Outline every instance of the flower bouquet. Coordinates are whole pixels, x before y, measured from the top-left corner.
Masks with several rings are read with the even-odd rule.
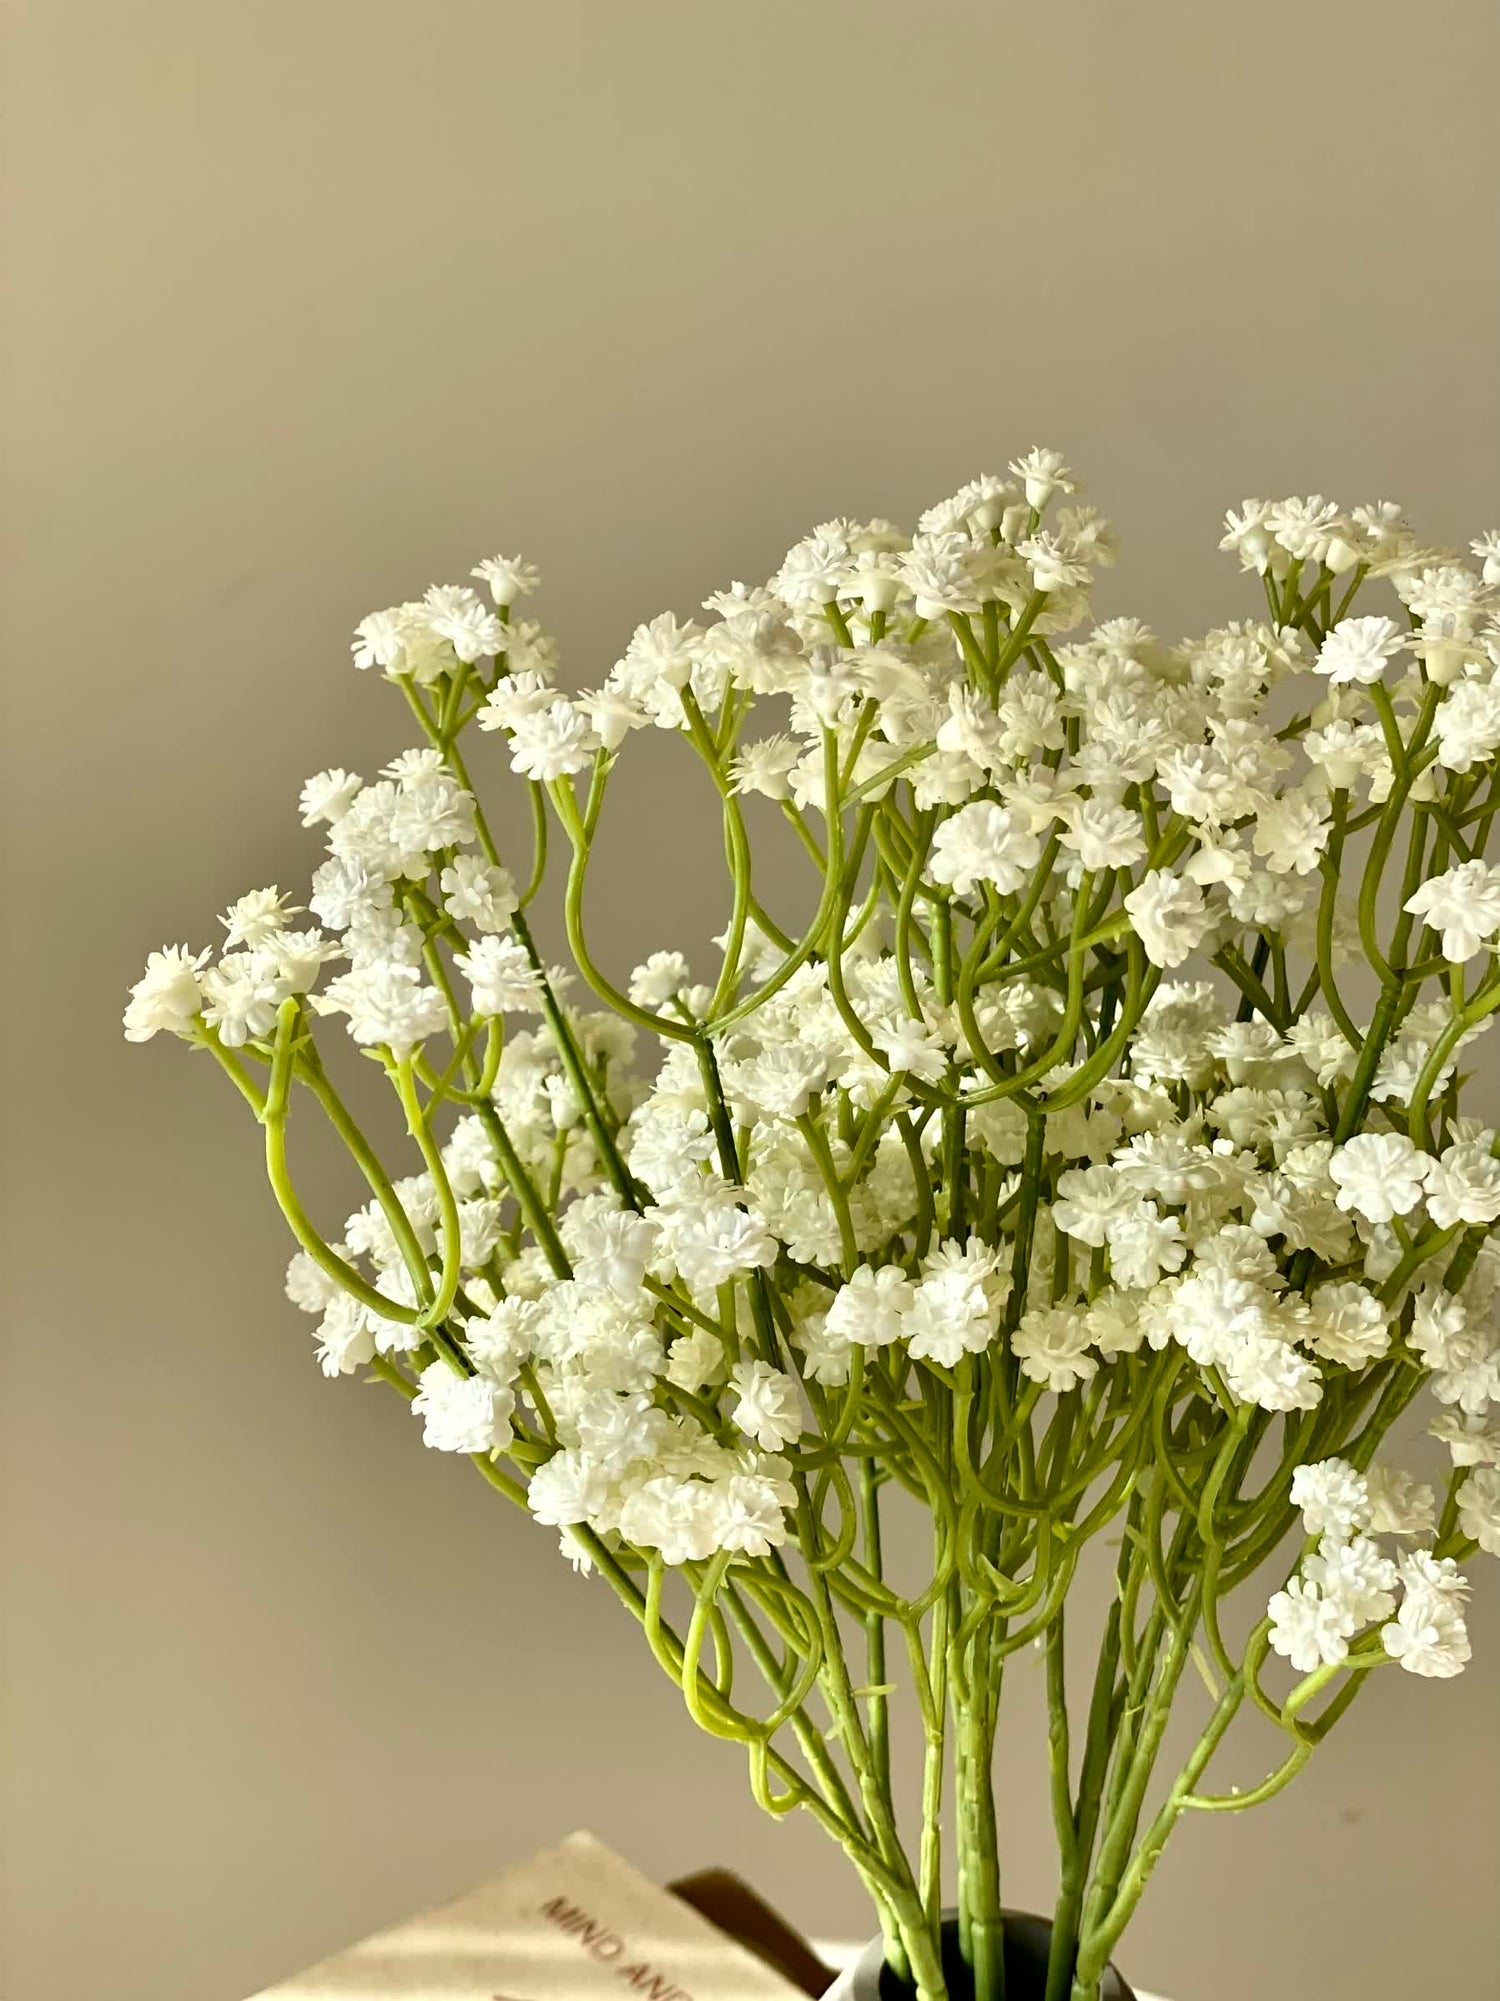
[[[358,625],[353,664],[399,689],[421,737],[373,781],[327,769],[302,790],[302,824],[327,828],[306,908],[268,887],[229,908],[223,950],[155,953],[124,1017],[133,1040],[169,1030],[222,1069],[262,1129],[270,1185],[298,1244],[286,1281],[328,1375],[364,1373],[406,1399],[429,1447],[461,1455],[624,1606],[703,1730],[741,1744],[762,1806],[810,1812],[842,1846],[878,1913],[887,1982],[939,1996],[1081,2001],[1121,1991],[1110,1962],[1170,1834],[1185,1817],[1252,1809],[1291,1781],[1379,1668],[1442,1679],[1468,1660],[1461,1561],[1500,1548],[1500,1141],[1461,1105],[1466,1055],[1500,1002],[1500,869],[1483,858],[1500,802],[1500,535],[1474,543],[1474,563],[1419,543],[1394,506],[1245,502],[1222,539],[1264,600],[1253,615],[1171,647],[1130,617],[1088,625],[1092,579],[1115,545],[1056,453],[1037,449],[926,512],[912,536],[883,520],[822,523],[764,584],[715,592],[703,623],[653,618],[595,690],[563,692],[553,639],[521,610],[537,572],[507,557]],[[727,915],[703,979],[669,940],[629,971],[598,965],[588,939],[589,864],[611,833],[609,780],[629,736],[674,731],[722,815]],[[1059,1891],[1034,1981],[1006,1948],[992,1763],[1008,1661],[1030,1646],[1044,1653]],[[366,1200],[333,1232],[305,1212],[288,1160],[292,1116],[331,1124]],[[1118,1548],[1086,1706],[1069,1708],[1070,1589],[1088,1543]],[[1283,1746],[1258,1784],[1216,1790],[1211,1765],[1237,1716],[1269,1717]],[[499,853],[480,796],[499,762],[529,788],[535,839],[525,859]],[[394,1092],[406,1140],[378,1151],[352,1109],[350,1041]],[[1444,1476],[1431,1484],[1380,1456],[1388,1432],[1423,1392]],[[899,1582],[882,1559],[882,1515],[896,1503],[930,1518],[931,1566]],[[563,849],[569,973],[551,964],[533,928],[547,857]],[[760,816],[782,816],[807,860],[804,886],[754,868]],[[1209,1692],[1197,1741],[1157,1770],[1184,1680]],[[892,1782],[892,1735],[911,1731],[923,1752],[919,1800]]]

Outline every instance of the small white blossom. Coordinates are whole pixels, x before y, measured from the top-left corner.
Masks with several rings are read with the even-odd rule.
[[[901,1329],[912,1357],[954,1367],[964,1353],[981,1354],[998,1335],[999,1310],[1011,1288],[1010,1274],[998,1270],[999,1256],[976,1240],[963,1245],[952,1243],[937,1246],[924,1261],[923,1274],[901,1316]]]
[[[1369,1526],[1371,1509],[1368,1491],[1363,1477],[1345,1460],[1331,1458],[1298,1466],[1293,1472],[1290,1490],[1291,1502],[1300,1509],[1308,1533],[1339,1542],[1350,1540],[1357,1531]]]
[[[1463,964],[1493,944],[1500,931],[1500,868],[1475,859],[1462,863],[1423,883],[1403,905],[1405,910],[1424,919],[1441,937],[1443,956],[1452,963]]]
[[[1458,1520],[1462,1532],[1476,1541],[1481,1549],[1492,1555],[1500,1556],[1500,1468],[1487,1466],[1476,1468],[1468,1474],[1458,1492]]]
[[[1385,1651],[1407,1671],[1429,1678],[1446,1679],[1460,1673],[1472,1654],[1462,1610],[1468,1587],[1451,1558],[1435,1559],[1427,1551],[1402,1552],[1397,1562],[1404,1590],[1395,1620],[1381,1628]]]
[[[1428,1426],[1429,1434],[1447,1447],[1452,1464],[1457,1468],[1481,1465],[1500,1466],[1500,1419],[1456,1410],[1441,1412]]]
[[[1011,1338],[1012,1349],[1020,1360],[1022,1374],[1056,1392],[1064,1392],[1091,1378],[1097,1372],[1098,1360],[1090,1351],[1091,1330],[1085,1315],[1068,1307],[1037,1307],[1024,1313]]]
[[[1377,1462],[1368,1469],[1365,1477],[1370,1513],[1370,1528],[1373,1533],[1408,1536],[1432,1532],[1435,1520],[1435,1497],[1432,1487],[1418,1482],[1409,1472]]]
[[[144,1041],[163,1031],[183,1036],[189,1033],[203,1002],[201,971],[211,955],[207,949],[194,955],[187,946],[169,946],[149,955],[145,973],[130,989],[131,998],[124,1015],[125,1037],[131,1041]]]
[[[1303,1560],[1303,1574],[1328,1598],[1342,1604],[1355,1630],[1387,1617],[1396,1609],[1397,1567],[1368,1536],[1356,1536],[1348,1540],[1325,1538],[1318,1550]]]
[[[777,1247],[762,1219],[728,1200],[717,1200],[652,1211],[649,1218],[658,1224],[664,1260],[697,1292],[708,1294],[737,1276],[775,1263]]]
[[[535,1011],[541,1006],[542,980],[522,945],[514,938],[489,935],[479,938],[467,953],[456,956],[455,964],[470,986],[475,1013],[485,1015]]]
[[[1390,618],[1381,616],[1362,616],[1343,619],[1322,642],[1314,663],[1318,671],[1334,683],[1371,684],[1382,680],[1388,661],[1406,647],[1408,637]]]
[[[979,612],[985,596],[985,553],[964,533],[942,532],[916,536],[910,549],[900,559],[898,573],[901,586],[910,593],[917,616],[927,619],[941,619],[949,613],[968,615]]]
[[[238,1049],[251,1040],[267,1038],[275,1028],[278,1009],[292,992],[278,956],[269,950],[229,953],[202,974],[203,1019],[226,1048]]]
[[[978,881],[988,882],[1003,894],[1017,890],[1041,856],[1040,840],[1002,807],[986,801],[966,806],[941,824],[934,840],[929,866],[934,881],[950,884],[957,894],[967,895]]]
[[[691,975],[687,960],[681,953],[661,951],[654,953],[631,973],[627,996],[638,1006],[657,1009],[667,1008],[691,983]]]
[[[322,823],[334,824],[344,816],[363,785],[360,775],[337,768],[329,768],[313,775],[302,786],[299,801],[302,825],[307,828]]]
[[[1124,906],[1151,962],[1160,967],[1174,967],[1182,963],[1201,943],[1212,925],[1212,916],[1198,883],[1163,870],[1148,871],[1140,884],[1123,898]]]
[[[424,1421],[424,1444],[436,1450],[474,1454],[487,1453],[506,1442],[510,1434],[510,1416],[514,1400],[510,1392],[483,1375],[463,1377],[442,1361],[429,1365],[418,1378],[418,1392],[411,1405],[412,1412]]]
[[[348,1019],[349,1033],[357,1043],[386,1045],[401,1057],[429,1036],[440,1033],[449,1023],[442,994],[424,983],[417,968],[403,964],[376,963],[351,971],[330,982],[323,993],[313,998],[312,1006],[321,1014],[343,1013]]]
[[[1489,759],[1500,746],[1500,682],[1462,679],[1449,686],[1437,714],[1435,725],[1439,761],[1446,770],[1462,774],[1470,772],[1479,761]]]
[[[694,1328],[675,1339],[669,1351],[666,1375],[669,1382],[691,1393],[700,1392],[719,1375],[723,1361],[723,1344],[719,1337],[706,1328]]]
[[[1037,510],[1045,508],[1056,492],[1071,493],[1076,491],[1076,485],[1061,454],[1048,448],[1036,447],[1024,456],[1010,462],[1008,469],[1022,485],[1028,506]]]
[[[471,664],[496,654],[503,645],[505,627],[495,615],[482,605],[475,595],[462,587],[454,587],[447,592],[428,592],[429,621],[433,631],[451,645],[459,661]]]
[[[599,740],[589,720],[579,706],[561,697],[553,699],[544,707],[516,717],[511,727],[511,769],[521,775],[545,783],[588,768],[599,746]]]
[[[274,886],[249,892],[237,900],[220,919],[226,931],[226,948],[243,946],[252,950],[268,943],[287,928],[290,918],[299,913],[301,907],[295,905]]]
[[[498,556],[480,561],[469,573],[487,585],[494,603],[500,607],[510,607],[520,597],[535,592],[541,579],[537,567],[519,556],[509,557]]]
[[[1469,1141],[1451,1144],[1437,1160],[1424,1159],[1424,1184],[1428,1212],[1440,1229],[1459,1224],[1486,1226],[1500,1220],[1500,1163],[1487,1145]]]
[[[729,1383],[736,1400],[729,1415],[736,1426],[765,1450],[774,1451],[796,1439],[805,1429],[798,1386],[793,1378],[760,1362],[737,1363],[730,1371]]]
[[[1339,1596],[1326,1596],[1316,1584],[1301,1578],[1293,1578],[1283,1590],[1273,1595],[1268,1608],[1271,1621],[1270,1641],[1274,1651],[1286,1658],[1299,1673],[1308,1673],[1322,1665],[1337,1665],[1347,1659],[1349,1638],[1357,1628]]]
[[[764,1473],[735,1473],[713,1483],[712,1498],[715,1516],[716,1545],[720,1550],[761,1558],[787,1541],[786,1510],[790,1502],[785,1482]]]
[[[1315,1286],[1309,1297],[1310,1316],[1302,1338],[1323,1358],[1350,1368],[1359,1368],[1388,1352],[1391,1339],[1391,1325],[1387,1310],[1376,1296],[1355,1281],[1345,1281]]]
[[[859,1267],[834,1298],[828,1309],[826,1328],[828,1336],[849,1345],[876,1348],[887,1346],[901,1337],[904,1317],[914,1303],[914,1288],[899,1266]]]
[[[1277,548],[1269,520],[1269,503],[1248,498],[1238,511],[1230,510],[1225,517],[1225,533],[1219,544],[1221,550],[1238,555],[1245,570],[1264,575],[1271,571],[1278,575],[1284,574],[1285,560]]]
[[[731,790],[738,794],[758,794],[772,800],[787,800],[791,795],[790,776],[803,754],[803,746],[793,738],[785,735],[773,735],[741,746],[731,761]]]
[[[1129,867],[1146,856],[1146,845],[1138,818],[1121,806],[1100,799],[1081,800],[1071,811],[1060,836],[1062,845],[1076,852],[1081,866],[1090,871]]]
[[[457,922],[470,924],[482,932],[498,933],[507,929],[519,902],[515,884],[508,870],[472,855],[460,854],[440,872],[439,886],[443,894],[443,907]]]
[[[1421,1201],[1426,1161],[1406,1135],[1394,1133],[1367,1133],[1357,1135],[1335,1149],[1329,1161],[1329,1172],[1336,1185],[1336,1205],[1378,1225],[1407,1214]]]
[[[393,609],[367,615],[355,628],[355,638],[351,646],[354,664],[361,671],[374,667],[390,671],[401,660],[404,650],[404,623],[400,610]]]

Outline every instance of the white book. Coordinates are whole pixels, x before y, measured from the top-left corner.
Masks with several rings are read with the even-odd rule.
[[[800,1990],[670,1892],[652,1883],[590,1834],[581,1831],[464,1894],[381,1932],[262,1991],[249,2001],[786,2001],[806,2001]]]

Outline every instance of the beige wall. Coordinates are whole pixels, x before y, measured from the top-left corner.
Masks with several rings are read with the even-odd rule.
[[[732,1752],[699,1745],[616,1610],[461,1468],[424,1452],[380,1392],[322,1381],[279,1285],[283,1245],[239,1106],[176,1048],[124,1049],[117,1010],[149,944],[210,934],[209,914],[250,884],[303,881],[312,857],[290,810],[302,775],[332,760],[368,769],[406,741],[395,698],[347,670],[353,619],[502,545],[539,558],[572,675],[598,676],[637,619],[771,566],[789,539],[833,511],[905,515],[1039,439],[1068,449],[1126,539],[1108,601],[1177,630],[1254,607],[1213,544],[1222,506],[1261,489],[1399,496],[1436,538],[1466,538],[1497,518],[1496,15],[1488,0],[1128,4],[506,4],[504,0],[19,0],[9,30],[12,601],[6,1142],[9,1159],[3,1969],[5,2001],[224,2001],[585,1821],[654,1872],[732,1860],[814,1929],[863,1929],[858,1900],[817,1830],[759,1817]],[[1382,1676],[1295,1792],[1253,1819],[1198,1826],[1165,1866],[1129,1960],[1184,2001],[1494,1992],[1500,1579],[1486,1577],[1475,1614],[1476,1668],[1451,1688]],[[618,862],[597,922],[609,956],[652,927],[692,943],[712,929],[714,842],[698,799],[654,783],[631,794],[649,872]],[[1009,1751],[1011,1894],[1047,1895],[1035,1736]]]

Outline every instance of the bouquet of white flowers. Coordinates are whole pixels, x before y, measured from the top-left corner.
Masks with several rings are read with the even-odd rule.
[[[155,953],[124,1017],[133,1040],[167,1030],[212,1056],[262,1126],[270,1184],[298,1243],[286,1290],[317,1322],[325,1373],[368,1372],[408,1399],[429,1446],[462,1455],[625,1604],[698,1725],[745,1746],[754,1795],[773,1814],[806,1807],[842,1845],[875,1902],[890,1969],[930,2001],[962,1981],[992,2001],[1005,1981],[992,1764],[1006,1659],[1033,1642],[1045,1652],[1058,1882],[1045,2001],[1097,2001],[1116,1944],[1181,1816],[1253,1807],[1292,1779],[1377,1667],[1445,1678],[1468,1660],[1461,1560],[1500,1547],[1500,1141],[1460,1106],[1464,1054],[1500,1003],[1500,869],[1483,858],[1500,801],[1500,534],[1474,543],[1475,565],[1419,543],[1390,504],[1344,510],[1320,497],[1244,503],[1221,542],[1264,587],[1264,613],[1170,648],[1128,617],[1086,628],[1092,577],[1114,544],[1055,452],[1036,450],[927,511],[911,536],[884,520],[822,523],[761,587],[736,583],[706,600],[707,622],[642,624],[597,690],[564,693],[550,636],[516,609],[538,578],[520,558],[478,564],[488,595],[447,585],[359,624],[353,660],[399,688],[423,736],[372,782],[332,769],[307,781],[301,818],[328,831],[307,907],[269,887],[232,905],[223,952]],[[585,898],[616,759],[634,730],[676,731],[718,797],[729,889],[711,978],[663,948],[620,978],[594,962]],[[333,1125],[370,1199],[327,1235],[298,1200],[286,1157],[293,1108]],[[1087,1710],[1070,1717],[1065,1680],[1068,1594],[1085,1544],[1112,1532],[1119,1554]],[[492,733],[534,804],[535,855],[515,874],[497,850],[462,748],[468,726]],[[334,1080],[328,1034],[374,1059],[400,1104],[407,1155],[381,1157]],[[572,961],[604,1009],[586,1012],[532,933],[553,819],[570,856],[563,906]],[[1214,1792],[1207,1769],[1238,1712],[1271,1718],[1286,1747],[1261,1784]],[[1424,1389],[1451,1468],[1438,1490],[1377,1456],[1390,1427]],[[900,1490],[931,1515],[931,1573],[901,1589],[882,1563],[882,1505]],[[755,815],[784,815],[806,855],[812,888],[770,895],[753,867]],[[1169,1713],[1190,1665],[1210,1688],[1207,1722],[1179,1770],[1156,1773]],[[909,1717],[925,1755],[915,1819],[892,1787],[891,1728]],[[629,1068],[641,1032],[661,1057],[649,1082]],[[946,1829],[957,1914],[945,1973]],[[752,710],[769,700],[779,728],[752,735]]]

